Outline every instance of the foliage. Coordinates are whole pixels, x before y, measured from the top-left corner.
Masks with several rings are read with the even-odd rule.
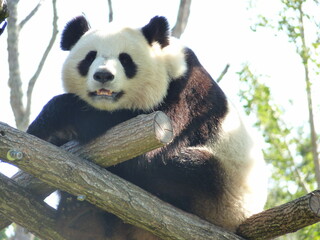
[[[0,240],[6,240],[7,238],[6,234],[5,233],[6,229],[2,229],[4,230],[0,231]]]
[[[267,205],[267,208],[283,203],[320,187],[320,181],[319,156],[317,141],[318,136],[315,132],[313,110],[312,85],[320,71],[319,53],[320,37],[320,17],[316,14],[320,9],[319,0],[280,0],[280,8],[276,17],[271,18],[258,14],[256,23],[251,30],[256,31],[260,28],[265,28],[272,29],[275,34],[285,34],[288,40],[295,48],[295,50],[301,60],[301,64],[304,70],[304,79],[306,86],[306,92],[308,103],[309,122],[307,126],[302,126],[298,127],[288,126],[283,119],[284,111],[278,105],[273,102],[271,89],[260,81],[264,76],[258,76],[252,73],[248,65],[246,63],[238,74],[243,87],[239,94],[247,113],[255,113],[258,119],[255,125],[263,133],[266,144],[264,151],[265,157],[272,170],[272,179],[270,185],[270,193]],[[282,237],[282,239],[319,239],[320,235],[319,231],[320,227],[319,224],[303,229],[295,234]]]
[[[270,192],[266,208],[271,208],[299,197],[316,188],[314,168],[311,154],[310,153],[311,144],[309,135],[305,135],[302,127],[295,129],[286,125],[282,118],[284,112],[273,102],[272,95],[270,88],[258,80],[263,77],[254,75],[246,63],[238,74],[242,85],[241,89],[239,93],[243,105],[247,114],[254,113],[257,118],[255,125],[263,134],[266,145],[264,148],[264,155],[267,162],[271,168],[272,176],[269,192]],[[302,230],[297,233],[297,239],[305,239],[306,236],[311,239],[317,239],[314,237],[320,237],[319,229],[320,225],[315,225]],[[286,236],[282,239],[288,239]]]

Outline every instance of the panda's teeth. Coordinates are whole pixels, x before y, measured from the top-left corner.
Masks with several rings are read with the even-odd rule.
[[[108,89],[100,89],[96,91],[96,95],[101,96],[112,96],[113,93],[114,92]]]

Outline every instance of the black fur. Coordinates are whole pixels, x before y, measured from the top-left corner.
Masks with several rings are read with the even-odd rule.
[[[152,18],[148,24],[142,28],[142,32],[145,37],[150,45],[155,42],[158,42],[162,48],[163,48],[169,45],[169,25],[167,20],[165,17],[157,16],[153,18]]]
[[[88,74],[89,69],[91,65],[95,59],[97,54],[97,51],[90,51],[86,56],[78,65],[78,70],[80,74],[80,75],[85,76]]]
[[[132,78],[136,75],[138,68],[136,64],[134,62],[129,54],[125,53],[121,53],[120,55],[119,53],[119,60],[123,67],[125,71],[125,73],[128,78]]]
[[[85,33],[90,29],[90,25],[89,24],[84,16],[79,16],[68,22],[62,34],[61,42],[60,45],[62,50],[66,50],[66,51],[70,50],[83,35]]]

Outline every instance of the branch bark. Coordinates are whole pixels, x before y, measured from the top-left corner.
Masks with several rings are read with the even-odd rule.
[[[34,196],[21,187],[14,181],[0,173],[0,212],[13,221],[23,226],[33,233],[40,237],[44,239],[53,240],[64,240],[66,239],[59,234],[59,229],[56,228],[55,223],[55,210],[47,205],[42,201],[37,200]]]
[[[252,216],[239,226],[236,233],[249,240],[252,239],[259,240],[268,239],[272,239],[279,236],[294,232],[304,227],[311,225],[320,221],[320,190],[317,190],[306,195],[300,198],[294,200],[288,203],[273,208]]]
[[[216,227],[209,223],[197,217],[177,209],[153,196],[130,183],[110,173],[106,170],[89,161],[86,161],[68,152],[41,140],[3,124],[0,124],[0,156],[4,161],[12,163],[24,171],[36,176],[40,179],[56,188],[66,191],[76,196],[86,196],[86,200],[107,211],[116,215],[126,222],[145,229],[164,239],[241,239],[240,237]],[[11,155],[9,150],[15,150],[23,154],[21,155]]]

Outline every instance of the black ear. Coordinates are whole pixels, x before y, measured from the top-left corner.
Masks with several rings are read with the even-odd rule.
[[[89,24],[84,16],[78,16],[67,23],[63,31],[61,39],[61,49],[66,51],[71,49],[77,42],[82,36],[85,33],[90,29],[90,25]]]
[[[169,26],[168,22],[166,18],[161,16],[154,16],[147,25],[142,28],[142,32],[145,37],[150,45],[154,42],[158,42],[162,48],[167,46],[168,44],[169,46]]]

